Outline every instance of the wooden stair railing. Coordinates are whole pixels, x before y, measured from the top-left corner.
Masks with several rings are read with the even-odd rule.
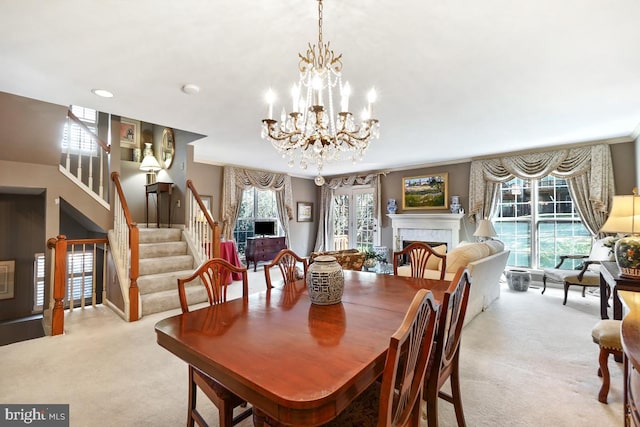
[[[47,242],[47,247],[53,251],[53,267],[52,271],[53,287],[52,331],[52,335],[59,335],[64,333],[64,298],[68,287],[71,291],[68,297],[70,311],[74,310],[73,287],[75,271],[69,272],[67,265],[68,255],[79,253],[83,255],[87,252],[87,246],[91,247],[93,267],[91,275],[92,292],[91,305],[96,306],[96,257],[98,245],[104,245],[103,258],[102,287],[102,302],[104,303],[106,296],[105,288],[106,266],[106,255],[108,242],[108,238],[79,239],[67,240],[65,235],[60,235],[55,238],[50,238]],[[81,308],[85,308],[85,277],[86,273],[83,267],[80,272],[81,300]],[[76,246],[81,249],[76,252]],[[69,282],[70,276],[72,280]]]
[[[79,119],[70,108],[67,113],[67,151],[62,153],[60,164],[60,171],[82,188],[96,200],[108,209],[108,192],[106,192],[104,183],[107,178],[110,147]],[[71,136],[74,131],[82,133],[78,138],[81,142],[82,147],[71,147]],[[97,168],[97,183],[95,179],[94,168]],[[88,168],[88,175],[83,172],[83,168]],[[71,125],[77,125],[76,129]]]
[[[137,282],[139,275],[139,229],[136,223],[132,219],[120,181],[118,172],[112,172],[111,177],[114,183],[116,196],[114,202],[114,230],[115,242],[112,242],[112,254],[116,260],[116,264],[122,267],[124,271],[129,273],[129,278],[128,295],[123,295],[125,302],[125,312],[128,301],[129,307],[127,315],[129,321],[136,321],[140,319],[139,308],[139,292]]]
[[[220,246],[221,228],[218,223],[213,219],[209,210],[212,206],[207,207],[203,202],[191,179],[186,182],[187,191],[188,219],[185,231],[189,233],[192,240],[197,248],[199,248],[199,254],[202,261],[212,258],[216,258],[220,257]]]

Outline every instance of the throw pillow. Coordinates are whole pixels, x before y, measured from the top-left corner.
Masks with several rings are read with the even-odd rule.
[[[435,256],[431,256],[428,260],[426,266],[427,269],[434,270],[439,270],[439,266],[441,261],[441,258]],[[445,244],[437,246],[430,248],[436,253],[442,255],[446,254],[446,251],[447,247]]]
[[[471,262],[481,259],[490,255],[489,247],[487,245],[480,243],[473,244],[467,245],[457,247],[447,254],[446,272],[456,272],[459,267],[466,267]]]
[[[504,244],[502,241],[498,240],[488,240],[483,243],[489,248],[490,252],[490,256],[503,251],[504,249]]]

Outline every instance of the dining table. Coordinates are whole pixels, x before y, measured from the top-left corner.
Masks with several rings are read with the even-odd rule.
[[[340,303],[331,305],[312,304],[303,279],[282,288],[275,288],[161,320],[155,326],[158,344],[189,364],[205,373],[254,406],[254,424],[261,425],[263,415],[289,426],[316,426],[332,420],[360,394],[382,375],[391,336],[401,324],[415,294],[420,289],[431,289],[436,303],[440,303],[450,281],[405,277],[344,270],[344,293]]]

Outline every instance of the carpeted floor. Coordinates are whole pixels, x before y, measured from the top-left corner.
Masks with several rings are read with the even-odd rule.
[[[513,292],[503,285],[501,298],[466,327],[463,333],[461,364],[463,402],[468,426],[568,426],[623,426],[622,408],[623,388],[622,365],[610,360],[612,382],[608,406],[596,401],[601,379],[597,375],[598,347],[591,340],[590,331],[599,318],[599,298],[589,295],[583,299],[578,291],[571,291],[567,305],[562,306],[562,290],[550,287],[543,296],[537,288],[525,292]],[[70,403],[71,426],[177,426],[186,424],[187,368],[183,362],[156,344],[153,326],[159,320],[179,311],[155,314],[128,325],[105,307],[66,313],[65,335],[25,341],[0,347],[0,403]],[[441,427],[456,426],[455,418],[449,403],[440,402]],[[250,274],[251,291],[264,290],[263,272]],[[213,425],[217,425],[215,410],[205,399],[199,399]],[[244,420],[243,426],[253,425],[250,420]]]

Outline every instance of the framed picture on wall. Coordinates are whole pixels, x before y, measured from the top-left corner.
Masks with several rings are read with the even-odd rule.
[[[120,143],[121,147],[132,148],[139,148],[139,142],[140,122],[122,117],[120,125]]]
[[[448,209],[448,173],[441,173],[410,177],[402,178],[402,195],[403,209],[407,210],[416,209]]]
[[[0,261],[0,300],[9,299],[14,298],[14,284],[15,264],[15,260],[8,260],[4,261]]]
[[[213,196],[207,195],[201,195],[200,197],[207,211],[211,212],[211,211]]]
[[[297,222],[313,222],[313,203],[309,202],[297,202]]]

